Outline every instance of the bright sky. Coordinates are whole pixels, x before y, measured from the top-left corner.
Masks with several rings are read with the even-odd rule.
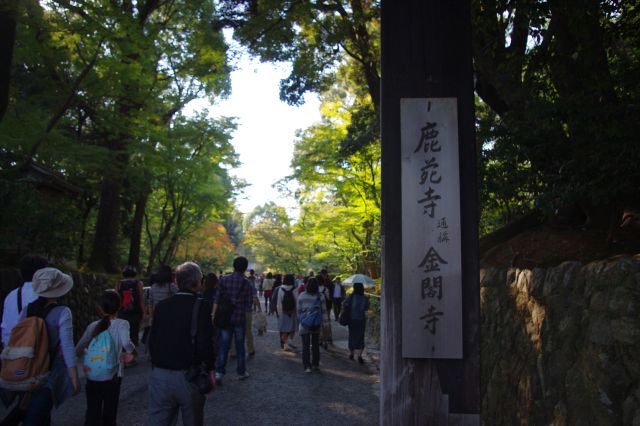
[[[272,201],[279,205],[293,209],[296,205],[294,199],[286,199],[271,185],[291,173],[290,163],[292,158],[296,130],[306,128],[320,120],[320,103],[317,97],[307,95],[305,104],[301,107],[293,107],[279,101],[279,81],[288,75],[290,66],[286,64],[261,63],[244,52],[235,65],[236,70],[231,74],[232,92],[229,98],[213,106],[202,100],[193,101],[189,106],[196,109],[208,108],[211,116],[222,116],[237,117],[238,128],[233,137],[233,144],[241,162],[241,166],[233,171],[234,175],[243,179],[250,185],[244,190],[244,194],[238,197],[237,204],[240,211],[247,214],[257,206]],[[295,216],[295,212],[289,211],[289,217]]]

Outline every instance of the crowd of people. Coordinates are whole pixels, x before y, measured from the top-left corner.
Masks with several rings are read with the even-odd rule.
[[[80,391],[78,365],[84,371],[87,406],[85,425],[115,425],[121,385],[125,368],[136,363],[140,342],[144,345],[152,366],[149,382],[148,424],[153,425],[173,425],[180,414],[184,425],[202,425],[206,394],[223,383],[230,357],[235,358],[237,380],[248,379],[246,359],[255,355],[253,336],[254,321],[259,336],[266,332],[266,316],[277,316],[279,345],[282,351],[296,351],[295,336],[299,334],[302,346],[302,367],[307,374],[320,368],[320,347],[332,344],[331,316],[349,329],[349,358],[363,364],[364,339],[368,302],[362,283],[355,283],[349,297],[338,276],[332,280],[324,269],[318,275],[258,274],[248,268],[248,260],[241,256],[234,260],[232,273],[204,274],[196,263],[186,262],[174,269],[165,265],[149,277],[149,286],[145,288],[134,267],[126,266],[114,289],[104,291],[98,303],[99,318],[89,324],[78,342],[74,345],[71,309],[57,302],[74,287],[72,278],[58,269],[49,267],[46,258],[29,254],[20,260],[19,267],[24,283],[5,296],[2,320],[2,367],[0,373],[0,398],[11,409],[0,425],[48,425],[52,408]]]

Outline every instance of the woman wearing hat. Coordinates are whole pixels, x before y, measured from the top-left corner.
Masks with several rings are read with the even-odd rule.
[[[20,320],[30,316],[39,316],[44,317],[49,338],[50,358],[50,372],[46,383],[40,388],[31,392],[23,425],[44,425],[49,424],[51,408],[59,406],[68,396],[77,394],[80,390],[73,339],[72,313],[68,307],[61,305],[57,305],[57,299],[67,294],[73,286],[72,278],[57,269],[48,267],[36,271],[32,280],[34,294],[39,297],[22,311]]]

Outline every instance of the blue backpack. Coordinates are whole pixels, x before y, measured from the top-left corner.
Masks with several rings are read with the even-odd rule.
[[[314,304],[310,308],[306,309],[301,313],[301,317],[300,319],[302,326],[309,330],[318,330],[322,323],[321,297],[318,295]]]
[[[94,381],[107,381],[112,379],[116,373],[118,368],[118,359],[114,342],[108,330],[104,330],[92,339],[84,356],[83,367],[83,371],[88,379]]]

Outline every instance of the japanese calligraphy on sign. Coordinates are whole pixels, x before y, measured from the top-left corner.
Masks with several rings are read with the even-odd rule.
[[[458,144],[457,100],[453,98],[405,98],[401,100],[402,204],[402,304],[403,356],[409,358],[438,358],[461,359],[463,355],[462,316],[460,203],[460,188]]]

